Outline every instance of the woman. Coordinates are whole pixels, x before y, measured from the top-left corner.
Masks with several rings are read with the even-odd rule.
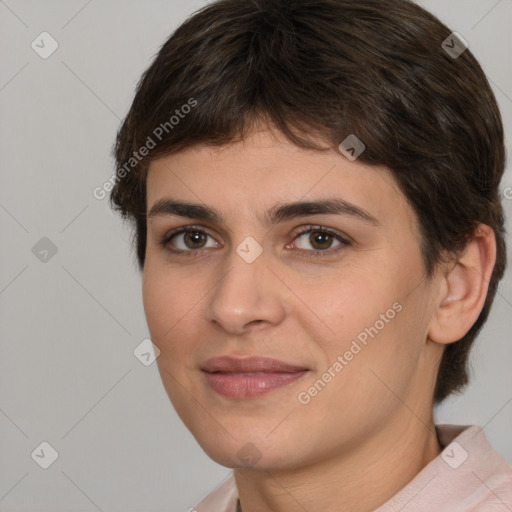
[[[232,477],[194,508],[199,512],[462,510],[497,511],[512,507],[512,468],[493,450],[478,426],[435,425],[432,407],[468,383],[467,362],[472,343],[485,322],[506,264],[503,215],[498,188],[504,167],[503,127],[496,101],[483,72],[462,38],[420,7],[406,0],[327,0],[265,1],[219,0],[203,8],[174,31],[140,81],[132,106],[118,133],[115,150],[118,177],[110,200],[134,225],[138,260],[143,276],[144,307],[152,341],[159,348],[158,367],[169,398],[184,423],[213,461],[235,470]]]

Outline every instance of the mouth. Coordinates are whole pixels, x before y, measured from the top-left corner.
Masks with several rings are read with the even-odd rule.
[[[207,382],[212,389],[218,393],[227,397],[244,399],[252,397],[256,397],[291,384],[306,374],[308,370],[292,372],[264,372],[242,373],[216,372],[212,373],[204,372],[205,377]]]
[[[225,356],[208,360],[201,369],[208,385],[216,392],[226,397],[243,399],[260,396],[267,393],[292,384],[305,375],[310,370],[302,366],[290,364],[279,360],[260,357],[254,357],[242,359]]]

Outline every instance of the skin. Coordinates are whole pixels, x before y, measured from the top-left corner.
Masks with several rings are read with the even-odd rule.
[[[165,214],[148,218],[147,250],[143,278],[143,301],[151,338],[161,352],[157,362],[163,383],[176,412],[207,454],[217,463],[233,468],[243,512],[348,511],[370,511],[385,503],[441,452],[433,424],[432,395],[443,346],[462,337],[476,319],[483,304],[495,255],[494,234],[483,226],[463,257],[444,263],[432,279],[425,278],[416,217],[387,169],[350,161],[337,151],[319,152],[298,148],[277,131],[257,126],[245,141],[220,148],[197,146],[151,162],[147,179],[147,212],[159,199],[168,198],[209,205],[223,215],[223,224]],[[199,367],[209,358],[227,354],[234,356],[267,356],[309,368],[309,373],[294,383],[256,398],[242,400],[224,397],[210,389]],[[270,229],[263,221],[265,211],[277,203],[339,197],[365,209],[380,222],[377,226],[347,215],[311,215],[281,222]],[[332,380],[306,404],[298,402],[298,393],[306,391],[347,351],[360,332],[371,326],[398,301],[402,308]],[[199,224],[207,234],[197,242],[179,233],[166,247],[191,251],[198,248],[198,257],[171,254],[159,243],[173,228]],[[315,242],[315,232],[296,237],[300,228],[319,226],[336,230],[353,241],[349,244]],[[263,253],[249,265],[235,250],[248,235],[262,245]],[[237,456],[246,443],[254,444],[252,463]],[[306,258],[313,250],[324,250],[319,258]]]

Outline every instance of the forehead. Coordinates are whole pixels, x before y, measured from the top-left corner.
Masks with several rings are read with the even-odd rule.
[[[257,216],[263,224],[268,220],[268,209],[278,204],[311,201],[321,198],[336,198],[356,206],[380,220],[410,220],[413,215],[390,170],[381,166],[370,166],[358,161],[350,161],[342,154],[333,150],[322,151],[300,148],[293,144],[280,133],[272,130],[256,130],[243,141],[220,147],[197,145],[166,157],[155,160],[150,164],[147,177],[147,200],[148,212],[159,200],[170,197],[191,203],[209,205],[223,217],[240,218],[244,215]]]

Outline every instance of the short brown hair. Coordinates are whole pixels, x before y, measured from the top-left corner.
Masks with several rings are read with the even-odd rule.
[[[133,223],[139,268],[143,271],[146,245],[146,176],[150,161],[200,143],[217,146],[243,140],[257,120],[266,119],[297,146],[315,150],[335,149],[349,134],[355,134],[367,147],[358,159],[366,164],[387,166],[418,217],[421,234],[421,245],[426,277],[431,277],[444,252],[456,253],[463,248],[479,222],[491,226],[497,238],[497,256],[485,304],[476,322],[462,339],[445,347],[434,392],[434,403],[439,403],[454,391],[460,391],[468,382],[467,360],[472,343],[485,322],[506,266],[504,218],[498,189],[505,165],[504,133],[499,109],[483,70],[468,48],[459,56],[449,55],[442,44],[452,33],[443,23],[411,0],[220,0],[205,6],[188,19],[170,36],[139,81],[131,108],[118,132],[114,151],[117,167],[116,182],[110,197],[112,206]],[[306,135],[310,134],[325,140],[329,148],[316,146]],[[146,157],[134,159],[144,146]]]

